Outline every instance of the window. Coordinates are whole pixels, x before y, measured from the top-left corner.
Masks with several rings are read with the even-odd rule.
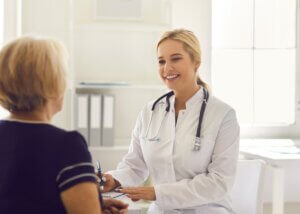
[[[0,48],[1,48],[3,44],[4,30],[4,0],[0,0]]]
[[[2,48],[4,35],[4,0],[0,0],[0,48]],[[8,111],[7,111],[3,108],[0,105],[0,119],[4,117],[8,116]]]
[[[233,106],[236,109],[239,120],[242,124],[261,126],[286,126],[295,123],[295,114],[296,48],[296,0],[242,0],[212,0],[212,85],[214,94]]]

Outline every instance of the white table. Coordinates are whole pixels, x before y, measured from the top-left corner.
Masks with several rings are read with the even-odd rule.
[[[272,211],[273,214],[284,214],[284,173],[284,166],[293,164],[297,164],[300,166],[300,140],[280,139],[257,139],[253,140],[245,139],[241,141],[240,148],[240,152],[245,158],[250,159],[261,159],[265,161],[272,169],[273,175],[273,188]]]

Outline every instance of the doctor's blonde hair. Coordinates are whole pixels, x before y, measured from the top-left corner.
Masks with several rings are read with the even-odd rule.
[[[201,63],[201,50],[199,41],[193,32],[185,29],[174,29],[176,30],[167,31],[163,34],[157,44],[157,50],[161,43],[169,39],[177,41],[182,43],[183,45],[184,50],[189,54],[192,60],[200,65]],[[197,77],[197,83],[207,89],[208,89],[208,85],[198,76]]]
[[[9,43],[3,47],[0,53],[0,105],[11,112],[29,112],[45,105],[48,99],[61,97],[65,91],[66,85],[65,73],[67,68],[67,52],[63,45],[57,41],[51,39],[28,37],[22,37]]]

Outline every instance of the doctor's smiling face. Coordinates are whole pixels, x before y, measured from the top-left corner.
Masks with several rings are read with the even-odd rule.
[[[181,93],[190,88],[198,87],[197,84],[197,77],[196,72],[199,64],[194,61],[189,53],[185,50],[182,42],[171,39],[166,39],[160,43],[157,49],[157,53],[159,68],[159,73],[162,80],[166,85],[169,89],[174,90],[175,93]]]

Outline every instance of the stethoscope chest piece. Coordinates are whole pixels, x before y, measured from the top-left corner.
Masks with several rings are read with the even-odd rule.
[[[201,148],[201,138],[196,136],[195,138],[195,142],[193,147],[193,151],[199,151]]]

